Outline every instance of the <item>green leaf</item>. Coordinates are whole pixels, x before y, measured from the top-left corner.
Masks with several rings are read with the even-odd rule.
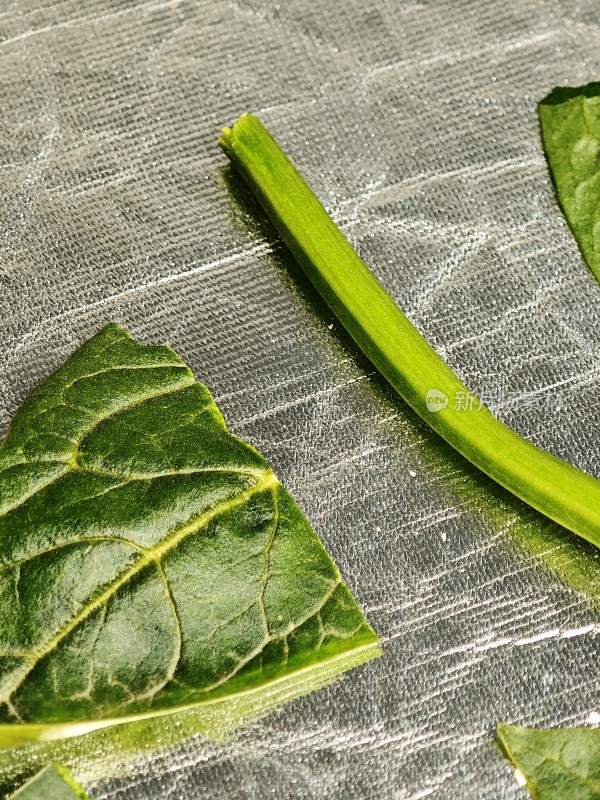
[[[600,730],[588,728],[543,729],[524,728],[503,724],[498,726],[498,737],[508,757],[527,782],[527,786],[536,800],[600,800]]]
[[[56,764],[47,767],[39,772],[12,796],[12,800],[89,800],[88,796],[83,789],[74,779],[69,771],[63,766]]]
[[[233,731],[262,717],[283,704],[329,685],[346,671],[380,655],[380,646],[375,643],[347,650],[319,662],[308,662],[304,668],[291,671],[276,679],[256,684],[252,687],[169,711],[102,720],[102,728],[98,720],[70,726],[36,725],[5,725],[0,731],[0,797],[20,783],[35,769],[41,769],[49,763],[58,762],[65,764],[83,781],[89,784],[112,777],[121,777],[131,774],[132,763],[142,764],[186,740],[197,736],[222,742],[227,740]],[[51,738],[63,735],[68,732],[72,738]]]
[[[597,279],[600,280],[600,83],[592,83],[584,87],[572,88],[557,87],[539,105],[539,113],[543,143],[555,186],[558,199],[570,227],[577,241],[586,262]]]
[[[600,546],[600,481],[538,447],[503,424],[476,397],[435,351],[398,307],[343,235],[289,159],[257,117],[243,114],[231,129],[224,128],[219,143],[261,204],[265,212],[302,268],[349,334],[390,384],[424,421],[472,464],[523,501],[596,546]]]
[[[16,414],[0,452],[0,720],[0,747],[68,736],[123,721],[142,718],[252,690],[337,657],[364,650],[372,657],[376,638],[319,539],[261,455],[252,446],[230,435],[210,394],[171,348],[140,345],[117,325],[108,325],[30,395]]]

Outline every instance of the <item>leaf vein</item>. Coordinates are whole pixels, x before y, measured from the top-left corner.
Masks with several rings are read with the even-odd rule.
[[[37,649],[21,670],[12,675],[10,684],[0,686],[0,703],[7,703],[42,659],[46,657],[72,632],[95,612],[101,608],[123,587],[140,574],[143,570],[154,562],[159,562],[183,541],[200,530],[217,517],[246,503],[256,494],[271,488],[278,481],[272,472],[265,472],[262,481],[233,498],[218,504],[212,509],[186,525],[170,534],[159,544],[145,552],[133,565],[110,584],[101,594],[88,604],[41,647]]]
[[[85,545],[89,543],[109,542],[122,543],[144,554],[148,550],[135,542],[125,537],[114,535],[106,535],[104,536],[96,535],[88,537],[81,537],[65,541],[26,556],[16,561],[4,564],[0,564],[0,573],[13,569],[17,569],[34,560],[41,557],[71,546],[80,545]]]
[[[527,742],[526,747],[540,757],[557,765],[567,773],[572,776],[583,785],[591,789],[596,793],[600,793],[600,782],[582,775],[578,773],[559,757],[553,757],[546,751],[539,750],[529,742]]]

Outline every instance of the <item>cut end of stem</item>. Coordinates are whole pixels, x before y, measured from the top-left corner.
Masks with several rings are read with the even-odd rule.
[[[230,159],[233,154],[233,130],[228,127],[223,127],[222,130],[221,135],[219,138],[219,144],[222,149]]]
[[[219,138],[219,144],[222,149],[230,160],[233,160],[235,153],[235,142],[244,131],[251,134],[257,127],[264,131],[262,124],[258,118],[251,114],[242,114],[231,127],[224,127]]]

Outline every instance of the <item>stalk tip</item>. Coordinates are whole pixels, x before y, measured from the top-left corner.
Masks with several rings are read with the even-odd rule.
[[[228,157],[231,158],[233,154],[233,132],[231,128],[227,127],[223,127],[219,141],[220,146]]]

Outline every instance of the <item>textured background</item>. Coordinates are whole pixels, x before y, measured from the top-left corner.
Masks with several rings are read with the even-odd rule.
[[[277,241],[230,198],[216,141],[219,129],[245,111],[258,112],[294,159],[348,236],[412,320],[472,389],[495,399],[498,416],[541,445],[600,477],[600,289],[586,269],[555,204],[539,141],[535,105],[556,83],[577,85],[598,77],[600,42],[597,1],[503,0],[287,2],[180,0],[145,2],[4,0],[0,4],[0,282],[0,431],[25,394],[106,321],[118,321],[147,342],[170,342],[212,389],[234,431],[254,442],[272,462],[323,538],[384,643],[384,656],[239,732],[225,745],[195,739],[95,786],[94,798],[350,798],[512,800],[525,797],[492,742],[498,720],[540,725],[594,722],[600,709],[598,588],[599,560],[591,551],[577,570],[578,548],[567,535],[485,480],[445,447],[387,388],[336,325],[297,271],[285,268]],[[577,590],[545,565],[562,559]]]

